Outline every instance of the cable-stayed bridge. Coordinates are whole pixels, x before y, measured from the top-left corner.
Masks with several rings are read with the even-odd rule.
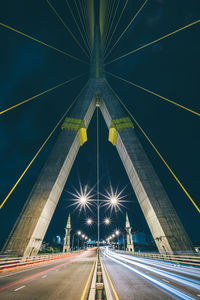
[[[159,158],[195,211],[200,212],[198,202],[179,177],[138,120],[132,111],[107,80],[108,77],[127,84],[136,89],[198,119],[200,114],[196,109],[159,93],[113,72],[110,67],[133,55],[178,35],[199,27],[200,20],[197,18],[164,34],[157,37],[116,57],[111,58],[111,54],[138,18],[151,3],[147,0],[141,3],[123,29],[118,35],[121,20],[129,7],[128,1],[66,1],[66,7],[71,18],[68,23],[56,9],[56,3],[47,0],[46,5],[66,30],[76,46],[80,49],[81,55],[61,49],[53,44],[40,39],[7,23],[0,22],[2,30],[10,32],[66,57],[77,64],[85,66],[85,72],[51,87],[1,110],[2,117],[39,98],[73,82],[87,76],[88,80],[65,111],[44,140],[2,201],[0,207],[2,211],[24,178],[30,171],[32,166],[54,135],[57,134],[53,148],[42,169],[2,249],[2,254],[8,257],[23,257],[6,266],[4,257],[2,263],[4,272],[20,268],[26,268],[22,271],[3,276],[2,294],[5,299],[12,297],[10,291],[20,292],[20,298],[31,298],[30,293],[25,284],[14,289],[16,285],[35,279],[48,277],[47,273],[57,276],[56,272],[61,271],[58,277],[77,277],[81,283],[77,290],[73,279],[68,281],[69,286],[65,289],[69,299],[83,299],[92,296],[92,290],[99,299],[112,297],[116,299],[127,299],[151,297],[158,299],[162,297],[177,297],[183,299],[198,299],[199,275],[198,271],[199,257],[194,253],[194,249],[189,237],[160,180],[153,167],[151,162],[138,137],[138,132],[142,135]],[[42,243],[80,147],[85,147],[88,136],[87,132],[94,112],[97,116],[96,149],[96,196],[95,203],[97,207],[97,258],[95,259],[95,250],[68,255],[64,254],[58,257],[48,258],[37,260],[37,255]],[[100,185],[100,172],[99,115],[100,111],[108,128],[108,141],[116,148],[159,252],[158,259],[162,259],[162,264],[153,257],[141,258],[134,257],[134,253],[117,253],[106,248],[102,249],[101,256],[98,250],[101,242],[100,217],[101,200]],[[30,264],[25,264],[23,258],[36,257],[36,262],[29,261],[34,265],[40,263],[42,271],[38,272],[35,266],[31,269],[26,269]],[[36,298],[44,298],[48,296],[47,287],[36,286]],[[52,299],[63,297],[59,292],[63,285],[59,285]],[[75,33],[69,26],[72,21],[76,29]],[[80,195],[86,203],[87,192]],[[138,287],[131,288],[136,279]],[[127,244],[131,233],[127,231]],[[31,274],[24,278],[25,270]],[[55,279],[48,278],[48,285]],[[180,266],[179,270],[174,270],[175,266]],[[53,284],[48,293],[54,289]],[[42,265],[48,262],[53,265]],[[9,283],[10,278],[16,279]],[[69,244],[66,249],[71,249]],[[75,274],[79,269],[79,275]],[[107,242],[111,244],[108,237]]]

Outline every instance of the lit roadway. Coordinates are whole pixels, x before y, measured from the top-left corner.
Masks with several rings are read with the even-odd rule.
[[[47,300],[57,300],[61,299],[72,300],[81,299],[85,287],[96,255],[95,250],[88,250],[82,254],[71,258],[65,258],[65,259],[34,267],[28,268],[22,270],[0,275],[0,300],[9,300],[13,299],[18,300],[38,300],[42,299]]]
[[[110,275],[111,280],[114,286],[120,300],[160,299],[164,300],[167,299],[183,299],[187,300],[192,299],[200,299],[200,268],[182,266],[172,263],[157,261],[149,259],[145,259],[138,257],[134,257],[130,255],[120,254],[113,251],[106,249],[102,250],[105,265]]]
[[[101,248],[104,262],[109,275],[109,281],[118,296],[114,299],[127,300],[151,300],[162,299],[160,300],[177,299],[183,299],[187,300],[194,299],[200,299],[200,269],[194,267],[182,266],[172,263],[140,258],[125,254],[119,254],[106,248]],[[84,252],[73,257],[70,257],[38,266],[17,270],[7,273],[0,274],[0,300],[10,300],[14,299],[19,300],[64,300],[80,300],[83,295],[96,255],[96,251],[91,249]]]

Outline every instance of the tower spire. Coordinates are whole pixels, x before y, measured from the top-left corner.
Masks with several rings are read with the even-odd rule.
[[[127,235],[127,251],[132,251],[132,252],[134,251],[134,247],[133,242],[131,230],[133,228],[130,225],[130,224],[127,212],[126,213],[126,221],[125,228]]]
[[[69,213],[67,223],[65,229],[65,235],[63,248],[63,252],[70,252],[71,248],[70,250],[70,233],[72,228],[71,227],[71,218]]]

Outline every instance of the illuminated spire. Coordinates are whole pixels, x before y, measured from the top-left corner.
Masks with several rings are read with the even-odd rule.
[[[71,229],[71,218],[69,213],[68,220],[66,226],[67,229]]]
[[[125,227],[127,228],[131,228],[128,216],[127,211],[126,214],[126,223]]]

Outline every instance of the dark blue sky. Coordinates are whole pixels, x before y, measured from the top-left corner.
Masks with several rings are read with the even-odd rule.
[[[108,66],[108,70],[199,112],[199,56],[200,50],[199,33],[200,25],[194,26]],[[193,115],[142,91],[108,76],[111,86],[115,89],[163,155],[173,170],[199,206],[199,153],[200,149],[199,132],[199,117]],[[0,198],[3,200],[51,130],[87,80],[86,76],[81,79],[55,90],[0,117]],[[88,71],[88,67],[48,48],[8,30],[0,26],[1,45],[0,50],[0,90],[1,96],[0,109],[4,109],[72,77]],[[183,1],[150,0],[108,58],[109,61],[148,42],[199,19],[200,5],[199,0]],[[0,21],[80,58],[86,58],[45,1],[8,0],[0,3]],[[88,142],[81,148],[47,233],[47,239],[57,234],[62,235],[67,216],[71,211],[68,191],[73,191],[73,186],[78,187],[79,180],[91,186],[95,185],[96,163],[96,121],[94,116],[88,131]],[[127,186],[125,193],[128,201],[126,205],[133,229],[148,231],[147,226],[115,148],[107,141],[108,130],[100,117],[100,169],[101,181],[100,186],[102,194],[111,181],[114,188]],[[136,128],[139,137],[175,208],[192,240],[200,240],[199,229],[199,215],[145,139]],[[0,212],[0,239],[7,237],[51,149],[59,130],[58,130],[26,175]],[[80,37],[66,4],[65,0],[52,1],[63,20],[80,40]],[[112,42],[114,42],[144,1],[130,1]],[[78,212],[72,212],[72,223],[74,231],[80,227],[87,231],[84,212],[78,217]],[[113,223],[108,233],[118,226],[123,230],[125,219],[125,208],[122,213],[113,214]],[[94,234],[97,228],[93,227],[88,234]],[[120,1],[121,8],[125,1]],[[106,214],[102,209],[102,216]]]

